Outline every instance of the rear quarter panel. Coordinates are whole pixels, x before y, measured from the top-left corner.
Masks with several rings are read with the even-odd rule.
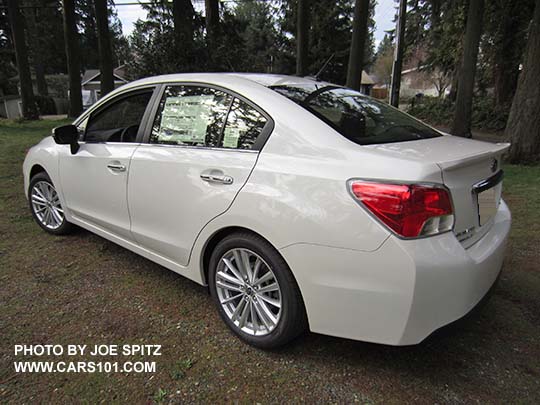
[[[351,196],[347,187],[347,181],[352,178],[363,178],[387,180],[442,182],[439,167],[394,157],[385,157],[374,151],[352,143],[303,108],[279,95],[283,99],[268,108],[275,121],[275,129],[261,152],[253,172],[231,207],[221,220],[241,223],[268,238],[278,249],[296,243],[307,243],[365,251],[375,251],[389,235],[389,231],[372,218]]]

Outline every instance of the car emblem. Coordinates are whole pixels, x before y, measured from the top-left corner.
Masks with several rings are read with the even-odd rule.
[[[498,164],[497,160],[495,159],[494,158],[491,162],[490,168],[492,172],[495,172],[497,170]]]

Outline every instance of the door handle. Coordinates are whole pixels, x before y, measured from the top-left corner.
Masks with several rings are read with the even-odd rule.
[[[122,172],[126,171],[126,166],[121,164],[108,163],[107,166],[111,171],[118,172]]]
[[[230,176],[221,174],[203,173],[199,177],[204,181],[211,183],[228,184],[232,184],[234,179]]]

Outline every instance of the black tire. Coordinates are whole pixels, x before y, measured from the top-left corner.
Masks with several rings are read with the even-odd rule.
[[[32,191],[37,183],[41,182],[45,182],[49,184],[55,191],[56,189],[50,178],[46,172],[40,172],[32,177],[30,181],[28,192],[28,200],[31,212],[33,217],[36,222],[42,229],[51,234],[56,235],[64,235],[72,232],[74,228],[74,225],[68,222],[64,215],[62,222],[58,227],[53,229],[47,226],[41,221],[36,212],[33,205],[32,200]]]
[[[218,309],[220,316],[231,330],[244,341],[253,346],[263,349],[272,349],[286,344],[304,332],[307,328],[307,318],[304,305],[299,288],[286,262],[273,246],[260,236],[249,232],[238,232],[228,236],[219,242],[212,253],[209,265],[208,282],[210,293]],[[221,305],[216,286],[216,274],[219,262],[226,253],[238,248],[247,249],[261,257],[271,269],[274,274],[280,289],[281,299],[281,311],[279,319],[273,330],[266,335],[256,336],[246,333],[233,323]]]

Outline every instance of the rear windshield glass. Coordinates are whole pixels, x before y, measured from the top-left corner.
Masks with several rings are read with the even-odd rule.
[[[365,96],[358,92],[353,90],[336,86],[322,85],[314,83],[305,85],[287,85],[271,86],[270,88],[294,101],[331,126],[351,141],[361,145],[400,142],[432,138],[441,136],[439,133],[411,117],[384,103]]]

